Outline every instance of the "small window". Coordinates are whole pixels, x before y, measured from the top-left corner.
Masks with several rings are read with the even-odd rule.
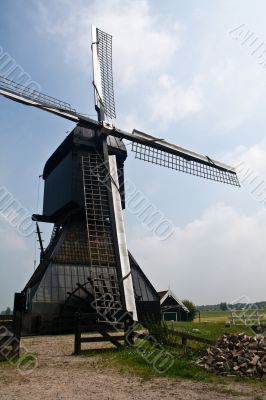
[[[163,315],[163,320],[168,321],[177,321],[177,313],[175,312],[164,312]]]

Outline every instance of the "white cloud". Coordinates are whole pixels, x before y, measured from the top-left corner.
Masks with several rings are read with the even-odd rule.
[[[13,228],[5,218],[0,214],[0,239],[1,245],[5,250],[6,251],[10,251],[10,252],[14,250],[14,248],[20,251],[23,251],[27,249],[26,242],[26,241],[23,237],[19,236],[18,231],[17,233],[16,228]]]
[[[235,167],[241,185],[253,200],[253,207],[259,208],[263,206],[266,210],[266,141],[262,139],[262,141],[249,147],[241,145],[236,147],[233,151],[226,154],[223,158],[227,163]]]
[[[205,112],[217,119],[216,127],[221,131],[231,131],[240,127],[248,120],[261,112],[261,105],[265,96],[265,91],[263,87],[263,78],[266,84],[266,76],[257,66],[250,65],[249,60],[243,63],[242,57],[238,57],[236,53],[230,55],[228,47],[225,51],[226,56],[224,60],[218,62],[210,67],[208,72],[202,79],[202,86],[205,91],[208,102]]]
[[[0,270],[1,274],[0,308],[0,311],[8,306],[13,307],[13,301],[14,293],[22,290],[33,271],[33,237],[29,238],[24,238],[19,235],[15,228],[11,227],[9,223],[4,218],[0,218],[0,232],[1,254]]]
[[[119,84],[132,87],[135,83],[147,78],[156,71],[167,68],[180,45],[182,27],[169,17],[168,20],[161,21],[158,15],[152,13],[148,1],[144,0],[137,1],[123,0],[106,0],[102,2],[94,1],[90,3],[79,1],[78,5],[68,0],[62,0],[52,4],[42,0],[36,3],[38,27],[39,32],[55,36],[57,40],[62,40],[67,61],[87,72],[90,60],[90,27],[91,23],[113,35],[115,40],[114,53],[115,74],[119,79]]]
[[[266,250],[265,246],[266,224],[266,211],[262,208],[255,214],[251,216],[240,214],[231,207],[219,204],[205,211],[200,218],[186,225],[183,229],[177,228],[174,235],[165,242],[161,242],[154,237],[148,236],[130,240],[130,246],[134,255],[153,283],[161,290],[167,288],[170,282],[172,290],[182,297],[190,298],[198,304],[211,304],[221,301],[231,301],[245,294],[252,301],[265,299],[265,286],[266,272],[265,268]]]
[[[52,4],[41,0],[36,3],[36,11],[34,17],[38,24],[36,26],[40,34],[48,34],[57,41],[61,41],[66,62],[71,63],[75,69],[88,75],[91,68],[90,47],[90,27],[91,23],[113,35],[114,39],[113,48],[113,61],[116,101],[119,106],[119,123],[122,127],[131,129],[137,125],[144,130],[148,130],[157,125],[166,129],[172,122],[185,117],[201,109],[202,92],[195,78],[185,86],[169,73],[172,69],[176,55],[182,47],[186,31],[185,27],[176,16],[170,14],[163,19],[148,0],[133,1],[127,0],[107,0],[103,2],[94,1],[89,4],[79,0],[78,5],[68,0],[62,0]]]
[[[159,77],[158,82],[153,91],[148,97],[148,104],[147,109],[150,110],[150,123],[154,125],[155,124],[160,128],[167,128],[170,122],[179,120],[199,111],[203,108],[203,94],[201,86],[197,79],[194,79],[192,83],[186,86],[179,83],[171,76],[164,74]]]
[[[250,18],[250,29],[263,40],[266,36],[264,21],[258,22],[256,10],[237,1],[232,4],[228,2],[218,3],[215,7],[191,6],[190,20],[183,18],[176,12],[171,14],[171,7],[167,14],[160,15],[160,7],[156,7],[151,1],[145,0],[133,1],[127,0],[83,1],[59,0],[55,2],[40,0],[35,3],[34,21],[40,34],[47,34],[60,44],[67,61],[77,70],[87,74],[91,71],[90,60],[90,24],[93,23],[114,36],[114,62],[116,98],[121,101],[120,113],[122,122],[139,121],[144,131],[159,123],[159,128],[166,129],[181,118],[187,118],[197,113],[209,120],[212,133],[230,132],[238,128],[255,115],[264,113],[265,91],[266,74],[248,50],[240,45],[228,32]],[[262,15],[266,6],[261,2],[257,3]]]
[[[255,144],[248,148],[247,146],[238,146],[234,153],[234,161],[235,165],[240,165],[244,163],[247,167],[255,171],[260,175],[266,180],[266,140],[262,141],[262,142]]]
[[[263,140],[249,147],[242,145],[237,146],[233,151],[228,153],[224,155],[223,159],[229,164],[235,167],[241,181],[244,186],[249,184],[256,176],[256,181],[264,181],[266,186],[266,140]]]

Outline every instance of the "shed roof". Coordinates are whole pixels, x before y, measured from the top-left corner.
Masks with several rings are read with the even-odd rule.
[[[167,290],[165,291],[159,291],[158,293],[160,300],[163,298],[168,291]]]
[[[162,291],[158,292],[160,299],[160,304],[162,305],[164,301],[165,301],[167,297],[172,297],[177,303],[178,304],[185,310],[183,311],[189,312],[188,308],[184,305],[182,301],[169,289],[169,290]]]

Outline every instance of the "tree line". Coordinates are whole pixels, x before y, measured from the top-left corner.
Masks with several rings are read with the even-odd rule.
[[[13,313],[10,307],[7,307],[5,310],[1,311],[0,315],[1,314],[2,315],[11,315]]]
[[[197,306],[197,309],[201,311],[216,311],[223,310],[223,311],[235,309],[238,310],[244,309],[242,308],[245,307],[260,309],[266,309],[266,301],[259,301],[261,302],[257,302],[248,304],[241,303],[231,304],[226,302],[222,302],[218,304],[212,305],[203,305]]]

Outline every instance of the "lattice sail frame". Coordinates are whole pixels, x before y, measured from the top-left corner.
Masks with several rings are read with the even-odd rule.
[[[70,104],[60,100],[48,95],[42,93],[33,89],[29,85],[29,87],[8,79],[3,76],[0,76],[0,87],[1,91],[6,92],[8,95],[12,93],[17,96],[21,96],[21,98],[25,98],[41,104],[44,106],[52,107],[56,109],[63,110],[70,112],[74,114],[76,113],[76,109],[72,108]]]
[[[92,48],[93,70],[93,82],[95,94],[95,104],[98,109],[102,108],[105,115],[110,118],[116,118],[115,106],[114,97],[113,78],[112,61],[112,36],[101,30],[92,25]]]
[[[127,132],[113,127],[106,127],[102,120],[98,120],[98,122],[79,113],[67,103],[32,89],[28,87],[0,76],[0,94],[14,101],[38,108],[49,112],[77,123],[95,128],[101,127],[102,134],[122,139],[128,140],[132,142],[132,151],[135,152],[135,158],[208,179],[229,184],[236,186],[240,186],[235,170],[229,166],[188,150],[134,129],[132,133]],[[102,118],[105,113],[115,118],[112,72],[112,36],[92,26],[92,40],[92,49],[94,64],[94,83],[96,106],[98,105],[100,110],[99,114]],[[104,108],[103,97],[106,101],[106,110]],[[107,62],[104,61],[104,57],[107,57]],[[101,60],[101,66],[99,60],[99,56]]]
[[[235,186],[240,186],[236,173],[230,171],[217,166],[210,160],[209,163],[191,158],[181,155],[172,154],[163,150],[156,148],[151,147],[147,145],[132,142],[131,150],[135,153],[135,158],[172,169],[211,180],[228,184]]]
[[[115,106],[114,97],[113,78],[112,63],[112,36],[104,32],[97,28],[97,32],[98,42],[97,46],[98,56],[100,64],[101,77],[103,98],[105,113],[111,118],[116,118]]]

